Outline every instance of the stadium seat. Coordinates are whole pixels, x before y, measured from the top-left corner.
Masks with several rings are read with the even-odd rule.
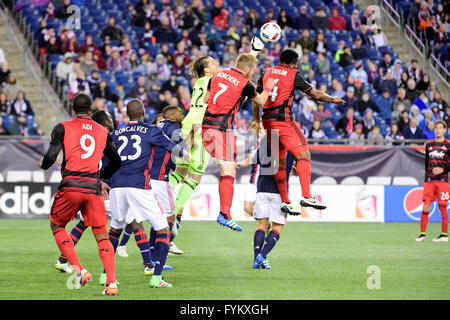
[[[359,177],[355,176],[345,177],[341,182],[341,185],[363,185],[364,183],[363,179]]]
[[[315,181],[311,183],[313,184],[316,185],[337,185],[337,182],[335,178],[328,176],[322,176],[314,180]]]
[[[391,183],[391,179],[393,179],[389,176],[370,176],[372,177],[368,177],[366,185],[390,185]]]
[[[419,183],[416,178],[409,176],[397,176],[393,178],[392,185],[419,185]]]

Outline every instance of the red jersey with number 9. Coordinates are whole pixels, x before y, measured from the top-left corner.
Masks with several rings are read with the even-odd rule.
[[[294,96],[294,92],[296,89],[306,93],[312,89],[311,85],[304,80],[299,73],[299,70],[290,68],[282,64],[278,65],[278,66],[268,69],[266,73],[262,76],[258,82],[258,92],[263,92],[263,86],[269,77],[275,80],[275,86],[269,94],[269,96],[264,106],[262,119],[267,120],[272,119],[280,121],[287,121],[294,120],[292,111],[292,107]]]
[[[108,134],[107,129],[94,121],[87,117],[77,117],[73,119],[62,123],[57,126],[52,134],[52,140],[63,139],[63,154],[64,156],[62,164],[62,181],[59,187],[59,191],[70,191],[101,194],[101,182],[99,178],[99,164],[101,159],[107,142]],[[53,137],[57,135],[60,137]]]
[[[239,110],[246,97],[252,99],[257,95],[255,87],[246,79],[242,73],[235,69],[228,70],[223,70],[217,73],[210,81],[208,85],[209,94],[208,105],[202,124],[204,128],[212,128],[224,131],[233,128],[233,124],[234,116]]]

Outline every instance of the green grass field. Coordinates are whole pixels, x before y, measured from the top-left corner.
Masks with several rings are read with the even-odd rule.
[[[69,275],[54,271],[54,264],[59,254],[47,220],[14,220],[2,219],[0,223],[0,299],[196,299],[200,300],[223,299],[261,299],[265,300],[284,299],[450,299],[450,243],[432,243],[430,239],[440,233],[440,224],[433,223],[429,225],[428,239],[423,243],[416,243],[415,238],[418,234],[418,224],[332,223],[292,223],[287,225],[278,244],[268,257],[273,270],[255,270],[251,268],[253,253],[252,245],[255,223],[242,223],[243,233],[232,232],[212,222],[185,222],[176,243],[185,253],[181,256],[169,256],[167,263],[173,266],[174,270],[162,273],[166,280],[174,285],[174,289],[150,289],[149,278],[144,276],[141,257],[132,237],[128,245],[129,258],[116,257],[116,274],[120,284],[118,297],[105,297],[101,295],[102,287],[97,283],[102,267],[91,231],[87,230],[76,248],[84,267],[95,276],[89,285],[81,290],[67,290],[66,283]],[[381,289],[367,289],[368,276],[367,268],[373,264],[380,268]]]

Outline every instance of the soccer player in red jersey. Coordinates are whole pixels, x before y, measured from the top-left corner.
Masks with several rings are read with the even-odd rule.
[[[311,196],[310,189],[311,168],[310,161],[310,154],[308,150],[307,142],[302,132],[298,126],[294,121],[292,109],[294,94],[295,90],[299,90],[303,93],[316,100],[323,102],[329,102],[337,104],[344,104],[344,101],[338,97],[332,97],[321,91],[313,89],[311,85],[302,78],[297,68],[298,62],[298,55],[293,49],[285,49],[280,56],[280,64],[272,68],[268,69],[266,73],[259,78],[257,91],[260,92],[267,87],[269,80],[274,79],[275,84],[269,94],[270,98],[264,104],[262,120],[265,129],[274,154],[276,154],[273,149],[275,146],[272,140],[272,135],[277,136],[279,147],[278,153],[279,163],[279,169],[274,175],[282,201],[281,210],[286,213],[293,215],[300,215],[300,210],[290,203],[286,182],[286,156],[288,151],[294,155],[297,160],[296,168],[299,178],[302,191],[302,199],[300,204],[305,207],[309,206],[318,209],[325,209],[326,207]],[[253,113],[256,129],[260,124],[260,103],[254,100],[253,107]]]
[[[78,94],[74,97],[72,108],[76,114],[73,119],[56,125],[52,132],[50,146],[40,163],[40,167],[45,170],[52,166],[61,150],[63,151],[62,172],[62,180],[55,195],[50,215],[50,226],[58,247],[64,256],[75,269],[77,278],[76,289],[79,289],[92,279],[91,275],[82,265],[78,258],[73,242],[65,229],[66,224],[75,217],[78,211],[81,211],[85,225],[91,227],[98,246],[98,252],[108,276],[105,289],[102,294],[117,295],[117,286],[115,280],[115,269],[114,250],[107,234],[107,221],[102,190],[102,179],[111,177],[120,167],[122,161],[106,128],[97,123],[90,118],[92,103],[91,98],[84,94]],[[110,159],[109,165],[99,172],[99,164],[103,154]]]
[[[234,230],[241,231],[243,230],[231,217],[230,213],[234,191],[234,181],[236,173],[235,163],[236,153],[236,138],[233,132],[233,122],[235,114],[238,112],[243,102],[247,99],[254,101],[259,104],[263,104],[267,101],[268,95],[274,85],[273,80],[267,79],[263,92],[258,94],[253,84],[249,81],[257,71],[258,61],[256,57],[249,53],[244,53],[239,55],[236,61],[236,67],[229,70],[222,70],[215,74],[209,83],[207,92],[204,99],[208,104],[202,123],[202,138],[205,148],[210,155],[217,160],[220,170],[219,190],[220,200],[220,214],[218,215],[217,222]]]
[[[439,209],[442,215],[441,228],[441,234],[436,238],[431,241],[436,242],[448,242],[448,224],[449,222],[447,206],[449,198],[450,190],[448,182],[448,175],[450,168],[450,141],[443,138],[448,125],[443,121],[437,121],[435,124],[435,139],[426,143],[425,164],[425,169],[426,173],[423,194],[423,210],[421,215],[420,226],[421,232],[416,241],[421,242],[425,240],[429,212],[431,208],[431,204],[438,199]]]

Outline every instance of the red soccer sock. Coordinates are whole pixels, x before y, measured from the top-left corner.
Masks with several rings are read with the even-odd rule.
[[[110,238],[103,238],[98,241],[98,245],[99,255],[102,261],[107,277],[106,285],[108,285],[115,282],[115,264],[114,249],[109,239]]]
[[[422,211],[420,222],[420,229],[421,233],[425,234],[426,232],[427,227],[428,223],[429,216],[429,212],[426,212]]]
[[[229,175],[222,175],[224,176],[220,176],[219,184],[220,206],[220,212],[226,215],[226,219],[231,219],[231,212],[230,214],[234,191],[234,177]]]
[[[57,245],[63,255],[75,269],[77,274],[79,274],[83,268],[79,260],[72,240],[67,232],[64,228],[60,228],[53,232]]]
[[[444,205],[439,205],[439,207],[442,217],[441,225],[442,229],[442,234],[447,234],[448,236],[448,227],[449,219],[447,207],[447,204],[442,204]]]
[[[311,198],[310,188],[311,172],[311,164],[309,159],[303,158],[301,158],[297,160],[296,168],[300,183],[302,191],[302,196],[305,198]]]
[[[274,175],[274,176],[277,186],[282,202],[290,203],[286,180],[287,180],[286,168],[283,166],[279,166],[277,171]]]

